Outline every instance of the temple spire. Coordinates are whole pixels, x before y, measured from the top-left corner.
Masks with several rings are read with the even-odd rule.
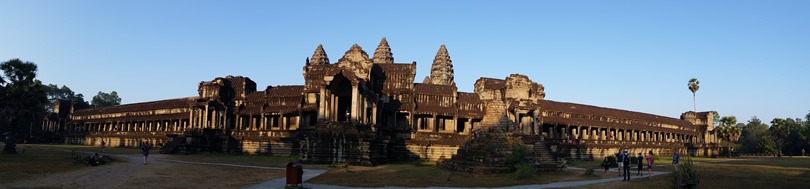
[[[444,44],[441,46],[434,59],[431,69],[430,79],[432,84],[449,85],[454,84],[454,74],[452,62],[450,58],[449,54]]]
[[[380,42],[373,55],[373,60],[372,58],[373,63],[377,64],[386,63],[393,63],[394,60],[393,55],[387,41],[385,37],[383,37]]]
[[[311,65],[330,64],[328,57],[321,44],[319,44],[312,56],[309,62],[310,62]]]

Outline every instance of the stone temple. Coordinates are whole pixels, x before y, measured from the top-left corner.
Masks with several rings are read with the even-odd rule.
[[[501,78],[480,78],[475,82],[474,92],[459,92],[454,81],[453,63],[445,45],[440,47],[431,66],[431,73],[420,83],[414,83],[417,63],[395,63],[391,48],[383,37],[371,58],[359,45],[353,45],[335,62],[331,62],[324,48],[320,44],[302,66],[304,85],[258,87],[256,83],[247,77],[229,76],[198,83],[198,96],[105,107],[89,108],[78,102],[57,100],[52,114],[46,117],[42,126],[46,136],[71,144],[100,145],[103,140],[110,146],[133,147],[145,141],[155,144],[166,142],[166,150],[171,153],[225,152],[273,155],[298,155],[305,161],[321,163],[341,162],[363,165],[374,165],[391,161],[419,159],[433,161],[452,158],[463,144],[474,136],[474,130],[494,124],[485,120],[509,121],[518,138],[544,161],[555,161],[559,159],[600,159],[626,148],[632,153],[651,151],[663,155],[672,154],[675,150],[698,156],[709,156],[717,153],[717,139],[713,133],[711,112],[685,112],[678,118],[579,104],[546,100],[543,86],[524,75],[514,74]]]

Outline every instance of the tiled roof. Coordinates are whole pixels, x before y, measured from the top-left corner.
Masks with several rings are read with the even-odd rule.
[[[483,107],[478,94],[472,93],[458,92],[458,101],[459,117],[476,118],[483,118],[484,114]]]
[[[268,92],[267,96],[271,98],[276,97],[301,97],[303,94],[304,86],[302,85],[291,85],[289,86],[282,86],[272,87]]]
[[[433,84],[417,83],[415,84],[414,85],[414,93],[418,95],[431,95],[448,96],[452,96],[456,93],[457,89],[455,86],[451,85],[439,85]]]
[[[682,128],[696,128],[690,122],[683,120],[667,117],[643,113],[624,110],[600,107],[573,103],[558,102],[547,100],[541,100],[540,103],[542,111],[562,112],[566,113],[610,117],[614,119],[630,119],[632,123],[610,122],[606,120],[598,120],[575,116],[564,118],[557,116],[543,116],[544,123],[553,123],[571,125],[581,125],[604,126],[620,128],[649,129],[650,126],[639,123],[639,121],[672,125]],[[675,129],[669,129],[661,128],[661,130],[666,130],[670,132],[681,133],[690,133],[683,130]]]
[[[165,100],[148,102],[128,104],[113,106],[102,107],[81,109],[74,111],[74,116],[80,116],[112,113],[133,112],[140,111],[161,109],[182,108],[186,108],[190,107],[190,102],[197,99],[197,97],[188,97],[186,98],[182,98]]]

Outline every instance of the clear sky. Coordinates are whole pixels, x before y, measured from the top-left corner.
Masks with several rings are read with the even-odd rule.
[[[196,96],[198,83],[229,75],[249,76],[262,90],[268,85],[303,85],[302,67],[319,43],[323,45],[331,61],[336,62],[355,42],[371,55],[382,37],[387,38],[397,63],[417,62],[416,82],[420,82],[429,73],[433,58],[441,45],[445,44],[453,61],[456,82],[460,91],[472,92],[474,81],[481,77],[504,78],[513,73],[523,74],[544,85],[547,99],[643,112],[677,118],[683,112],[693,110],[692,94],[687,87],[688,79],[695,77],[702,81],[697,95],[697,111],[717,110],[721,115],[735,115],[741,123],[756,115],[766,123],[775,117],[804,118],[810,108],[810,14],[810,1],[459,1],[237,1],[0,1],[0,60],[4,61],[14,58],[35,62],[39,67],[38,78],[47,84],[65,85],[84,95],[88,101],[99,91],[117,91],[124,103],[130,103]]]

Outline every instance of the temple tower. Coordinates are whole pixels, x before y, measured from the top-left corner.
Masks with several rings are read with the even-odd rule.
[[[309,62],[312,65],[330,64],[328,57],[321,44],[320,43],[314,52]]]
[[[385,37],[383,37],[375,51],[373,55],[373,59],[372,60],[374,64],[391,63],[393,63],[394,60],[393,55],[387,41]]]
[[[452,62],[444,44],[440,48],[435,57],[431,69],[430,80],[432,84],[447,85],[454,85],[454,74]]]
[[[354,44],[345,54],[340,60],[339,58],[337,65],[341,68],[352,71],[358,77],[364,80],[369,80],[369,74],[373,64],[368,55],[365,51],[363,51],[361,47],[356,44]]]

